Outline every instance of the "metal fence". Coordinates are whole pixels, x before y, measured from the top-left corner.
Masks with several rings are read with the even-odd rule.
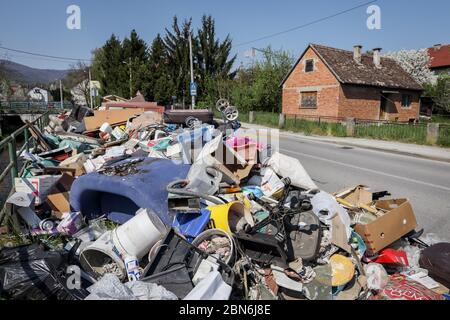
[[[15,178],[18,177],[23,167],[22,163],[18,160],[18,156],[25,150],[29,151],[31,149],[35,148],[37,141],[31,136],[27,125],[24,125],[8,136],[1,141],[0,142],[0,154],[3,154],[7,149],[9,161],[2,165],[0,177],[1,190],[12,190]],[[37,126],[42,132],[44,128],[49,122],[49,112],[46,112],[31,123]],[[0,222],[2,221],[5,211],[4,201],[3,198],[0,202],[0,208],[2,208],[0,215]],[[19,148],[19,141],[23,141],[23,145]]]
[[[402,123],[385,121],[379,121],[357,120],[355,123],[354,137],[384,140],[390,140],[422,144],[425,144],[427,139],[427,124]]]
[[[353,137],[396,141],[410,143],[427,144],[427,123],[394,122],[387,120],[355,119],[349,122],[347,118],[342,117],[320,116],[308,116],[292,114],[285,114],[284,129],[296,132],[302,132],[306,134],[324,135],[342,137],[352,136]],[[279,126],[279,114],[266,112],[254,112],[254,123],[275,127]],[[442,125],[442,129],[440,133],[440,137],[438,144],[445,146],[450,144],[450,126],[446,126]],[[352,126],[350,131],[348,125]]]
[[[36,111],[40,111],[45,110],[43,111],[52,110],[59,111],[63,109],[72,109],[74,105],[70,102],[64,101],[61,107],[61,102],[52,101],[47,103],[45,102],[38,102],[26,101],[22,102],[16,101],[2,101],[0,104],[0,110],[13,112],[18,111],[22,113],[29,111],[29,112]]]

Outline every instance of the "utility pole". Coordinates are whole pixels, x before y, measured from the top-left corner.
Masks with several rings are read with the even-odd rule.
[[[130,94],[130,99],[134,98],[133,97],[132,88],[132,77],[131,60],[131,56],[129,59],[129,78]]]
[[[62,86],[62,82],[63,81],[59,80],[60,88],[60,93],[61,109],[63,109],[64,108],[63,103],[63,93]]]
[[[191,33],[189,33],[189,41],[190,59],[190,68],[191,80],[191,84],[195,83],[194,82],[194,78],[193,63],[193,57],[192,44]],[[192,99],[191,109],[194,109],[195,107],[195,96],[193,95],[191,95]]]
[[[92,83],[91,74],[91,70],[89,67],[89,89],[90,103],[90,107],[93,108],[92,90]]]

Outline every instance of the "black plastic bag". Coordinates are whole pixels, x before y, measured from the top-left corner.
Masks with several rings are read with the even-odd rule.
[[[47,251],[41,246],[37,244],[32,245],[22,246],[14,248],[7,248],[0,251],[0,296],[7,299],[22,300],[77,300],[84,299],[89,293],[83,289],[77,289],[69,290],[67,286],[67,280],[70,275],[66,273],[68,262],[68,256],[65,252]]]

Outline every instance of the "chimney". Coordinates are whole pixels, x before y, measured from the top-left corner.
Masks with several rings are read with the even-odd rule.
[[[436,50],[440,50],[442,46],[442,44],[436,44],[432,47]]]
[[[380,48],[377,48],[373,49],[373,62],[376,67],[379,68],[381,67],[381,54],[380,54],[382,49]]]
[[[362,46],[360,45],[355,45],[354,48],[354,52],[353,56],[355,61],[359,64],[361,63],[362,55]]]

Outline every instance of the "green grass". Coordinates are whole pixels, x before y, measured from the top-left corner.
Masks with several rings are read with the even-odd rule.
[[[381,140],[389,140],[410,143],[422,144],[426,144],[427,129],[426,125],[395,124],[368,124],[357,124],[355,128],[355,137],[364,138],[376,139]]]
[[[450,147],[450,126],[441,126],[439,131],[438,144],[439,145],[446,147]]]
[[[346,136],[346,128],[339,123],[329,123],[322,121],[322,122],[310,120],[300,119],[288,118],[283,129],[285,130],[304,133],[306,135],[316,135],[329,136],[329,135],[342,137]],[[255,124],[264,125],[269,127],[278,128],[279,122],[279,113],[263,112],[255,112]],[[248,113],[240,115],[239,120],[243,122],[248,121]]]
[[[450,116],[434,115],[433,114],[431,121],[431,122],[435,123],[450,124]]]
[[[321,121],[322,122],[302,119],[287,119],[286,124],[284,129],[295,132],[301,132],[307,135],[335,136],[340,137],[346,137],[346,128],[342,124],[338,123],[327,122]]]
[[[410,124],[388,123],[384,124],[370,123],[360,123],[355,126],[355,133],[354,137],[380,140],[393,141],[426,145],[427,128],[426,124],[422,124],[414,125]],[[284,130],[302,133],[306,135],[334,136],[339,137],[346,137],[346,127],[340,123],[336,123],[313,120],[287,118]],[[263,125],[269,127],[278,128],[279,120],[279,114],[268,112],[255,112],[255,119],[254,124]],[[447,125],[442,125],[440,129],[440,133],[438,141],[438,146],[450,147],[450,123]],[[244,122],[249,122],[249,112],[241,112],[239,116],[239,121]],[[450,121],[450,118],[440,117],[435,120],[440,120],[444,119]],[[444,121],[436,121],[442,123]]]
[[[264,125],[269,127],[278,128],[279,122],[279,114],[275,113],[267,112],[255,112],[255,118],[254,122],[255,124]],[[248,117],[248,112],[247,115]]]

